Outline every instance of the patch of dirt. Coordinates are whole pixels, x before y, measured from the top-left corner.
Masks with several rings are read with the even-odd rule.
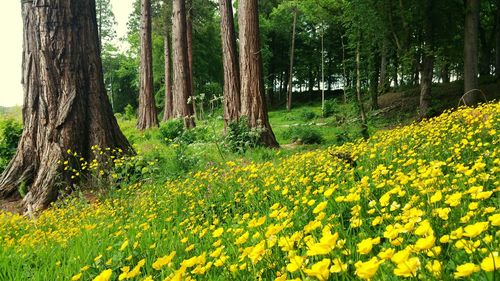
[[[22,207],[21,205],[22,199],[16,198],[15,199],[7,200],[0,200],[0,211],[8,212],[17,214],[21,214],[22,212]]]

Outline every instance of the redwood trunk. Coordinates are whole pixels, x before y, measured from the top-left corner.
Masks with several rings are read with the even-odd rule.
[[[169,33],[170,32],[166,31],[164,37],[164,45],[165,67],[165,101],[164,110],[163,121],[169,120],[173,118],[173,97],[172,93],[171,70],[171,51]]]
[[[478,38],[479,16],[480,0],[466,0],[465,30],[464,41],[464,92],[469,94],[464,95],[464,102],[467,106],[477,104],[477,93],[471,90],[478,88]]]
[[[287,101],[287,110],[290,111],[292,106],[293,83],[293,66],[294,62],[295,40],[296,27],[297,13],[297,9],[294,9],[293,14],[292,32],[291,49],[290,53],[289,78],[288,84]]]
[[[158,126],[157,114],[153,90],[152,56],[151,19],[151,0],[141,0],[141,15],[140,38],[141,49],[140,52],[140,84],[138,118],[137,129],[142,130]]]
[[[381,57],[380,72],[380,76],[378,84],[378,94],[381,95],[385,94],[387,90],[388,86],[387,75],[387,65],[388,63],[387,58],[388,44],[388,40],[389,39],[385,38],[383,43]]]
[[[221,33],[223,56],[224,78],[224,126],[226,130],[229,123],[238,121],[241,107],[240,94],[240,85],[239,68],[237,56],[236,39],[234,25],[232,2],[231,0],[219,0],[219,5],[221,17]]]
[[[188,59],[188,65],[189,73],[188,77],[190,92],[191,104],[193,113],[195,118],[197,117],[196,110],[196,103],[194,99],[194,91],[193,68],[193,37],[192,14],[192,5],[193,5],[192,1],[189,1],[189,7],[187,11],[186,18],[187,45]]]
[[[358,106],[360,111],[361,123],[361,133],[364,139],[368,139],[369,138],[367,122],[367,119],[363,103],[361,96],[361,87],[360,58],[359,41],[357,46],[356,53],[356,93]]]
[[[261,140],[264,145],[271,147],[278,147],[278,143],[269,123],[268,117],[267,106],[265,102],[264,89],[264,85],[262,73],[262,63],[259,33],[258,0],[243,0],[238,3],[239,42],[240,44],[240,64],[241,86],[241,115],[248,118],[249,125],[253,128],[259,127],[263,129]]]
[[[496,3],[497,3],[496,8],[497,8],[496,19],[496,29],[495,41],[496,39],[495,48],[495,72],[499,89],[498,89],[500,92],[500,0],[497,0]]]
[[[0,199],[18,195],[18,187],[24,183],[30,188],[23,201],[25,208],[36,210],[45,208],[57,198],[60,186],[66,187],[72,184],[70,168],[66,171],[56,162],[71,159],[66,150],[76,151],[88,162],[92,156],[91,146],[116,148],[131,151],[129,143],[120,131],[105,91],[100,56],[95,4],[95,0],[41,1],[35,0],[31,2],[24,1],[22,5],[23,27],[23,77],[22,81],[24,92],[23,119],[24,128],[16,154],[0,178]]]
[[[189,78],[189,68],[187,42],[186,6],[184,0],[173,0],[173,21],[172,25],[173,47],[173,78],[174,83],[173,87],[174,117],[183,119],[184,123],[187,128],[191,128],[195,126],[193,114],[193,108],[187,103],[191,93]]]
[[[433,73],[433,69],[434,59],[433,55],[429,54],[425,54],[422,60],[421,70],[420,95],[420,107],[419,111],[420,118],[428,117],[430,101],[431,97],[431,92]]]

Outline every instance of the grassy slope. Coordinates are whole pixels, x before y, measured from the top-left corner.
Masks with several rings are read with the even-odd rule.
[[[129,266],[129,274],[161,280],[175,274],[211,280],[254,280],[257,275],[266,280],[277,278],[327,278],[348,280],[375,274],[375,279],[393,280],[400,279],[395,274],[414,274],[410,269],[418,272],[420,279],[452,279],[454,274],[471,274],[472,279],[485,280],[494,278],[488,267],[488,251],[499,251],[499,183],[498,132],[500,128],[500,104],[494,104],[478,109],[466,109],[417,124],[377,133],[367,142],[358,142],[296,154],[270,162],[246,163],[235,158],[220,167],[207,168],[190,176],[158,185],[134,185],[114,192],[92,204],[75,198],[45,212],[35,222],[12,214],[0,214],[0,280],[66,280],[81,273],[82,280],[89,280],[106,270],[112,270],[113,281]],[[356,168],[333,156],[337,152],[349,153],[356,161]],[[462,271],[459,266],[468,262],[484,266],[484,270]],[[158,270],[160,258],[174,252],[173,259]],[[386,260],[391,250],[401,253],[394,261]],[[339,261],[347,266],[345,273],[333,273],[340,268]]]

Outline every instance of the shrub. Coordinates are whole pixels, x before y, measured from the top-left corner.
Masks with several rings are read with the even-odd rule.
[[[8,164],[10,160],[14,155],[19,141],[22,133],[22,125],[18,122],[14,120],[6,120],[1,131],[0,140],[0,172],[3,171]]]
[[[326,100],[324,104],[323,111],[322,113],[323,117],[328,117],[332,116],[335,112],[336,101],[334,100]]]
[[[316,129],[312,127],[306,126],[293,126],[286,130],[283,134],[284,138],[296,143],[305,144],[321,144],[323,141],[323,137],[321,133]]]
[[[183,122],[181,119],[172,119],[160,125],[160,128],[159,128],[162,139],[168,143],[169,143],[176,140],[181,137],[185,130]]]
[[[135,110],[132,105],[128,104],[127,105],[124,109],[124,118],[127,120],[131,120],[135,118]]]
[[[228,124],[227,133],[224,141],[226,146],[233,152],[243,153],[249,148],[253,148],[260,145],[260,137],[262,133],[263,128],[250,128],[246,118],[242,118],[236,122],[232,122]]]
[[[317,114],[314,112],[313,111],[309,111],[305,110],[306,111],[302,111],[300,115],[302,120],[305,121],[310,121],[316,118],[317,118]]]

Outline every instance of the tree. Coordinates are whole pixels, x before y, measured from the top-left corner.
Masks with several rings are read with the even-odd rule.
[[[466,0],[465,13],[465,24],[464,31],[465,29],[464,42],[464,92],[466,93],[464,97],[464,103],[467,105],[474,105],[477,101],[477,94],[473,89],[477,89],[479,84],[478,79],[478,40],[479,18],[480,0]]]
[[[46,1],[43,8],[37,7],[31,0],[22,3],[22,14],[24,26],[23,35],[23,79],[24,97],[23,116],[24,128],[16,154],[2,175],[0,181],[0,198],[15,196],[20,185],[27,185],[30,189],[22,202],[27,209],[37,210],[45,208],[56,199],[59,191],[59,179],[69,185],[73,183],[71,169],[65,170],[62,165],[57,165],[57,160],[72,162],[67,150],[79,152],[88,162],[92,156],[92,146],[115,148],[131,151],[129,143],[120,131],[105,92],[101,61],[99,54],[99,42],[95,9],[95,0],[68,0],[64,1]]]
[[[104,45],[105,44],[110,43],[116,36],[116,32],[115,27],[116,23],[115,16],[113,12],[112,7],[110,0],[96,0],[96,12],[98,28],[99,40],[99,45],[102,50]]]
[[[419,112],[420,118],[428,117],[429,106],[430,102],[433,73],[434,63],[434,29],[432,21],[432,17],[434,6],[432,0],[426,0],[419,3],[424,3],[422,11],[425,11],[423,19],[423,36],[424,40],[422,54],[422,61],[420,67],[420,105]]]
[[[220,29],[221,27],[223,61],[224,73],[224,87],[223,91],[224,97],[224,125],[227,129],[228,124],[239,120],[239,114],[241,106],[240,95],[240,77],[238,61],[237,57],[236,40],[234,25],[232,2],[231,0],[219,0],[219,5],[221,18]]]
[[[292,35],[291,43],[290,56],[290,63],[289,76],[287,96],[287,110],[290,111],[292,106],[292,102],[293,82],[293,65],[294,61],[295,41],[296,28],[297,16],[297,12],[298,14],[297,8],[294,8],[293,11]]]
[[[278,143],[270,126],[268,117],[267,106],[265,102],[264,89],[264,84],[262,72],[262,62],[259,32],[258,0],[244,0],[239,2],[238,11],[239,36],[240,50],[240,66],[241,88],[241,115],[246,117],[251,128],[262,128],[261,138],[261,142],[268,147],[278,147]]]
[[[140,81],[139,104],[137,126],[138,130],[142,130],[158,126],[158,122],[156,108],[153,91],[153,73],[152,52],[151,17],[151,0],[141,0],[141,14],[140,37],[141,46],[140,51]]]
[[[185,0],[173,0],[172,30],[173,40],[173,68],[174,94],[173,98],[174,110],[174,116],[177,118],[182,118],[186,127],[191,128],[195,126],[193,115],[193,108],[187,104],[191,91],[191,84],[189,80],[189,66],[187,44],[187,30],[186,11]]]
[[[496,26],[495,31],[496,29],[495,42],[496,40],[495,47],[495,72],[497,80],[498,86],[499,84],[499,89],[498,89],[500,92],[500,0],[496,0]]]
[[[165,99],[164,110],[163,121],[169,120],[173,118],[173,95],[172,91],[171,68],[171,60],[170,35],[167,30],[164,36],[164,40],[165,72]]]

